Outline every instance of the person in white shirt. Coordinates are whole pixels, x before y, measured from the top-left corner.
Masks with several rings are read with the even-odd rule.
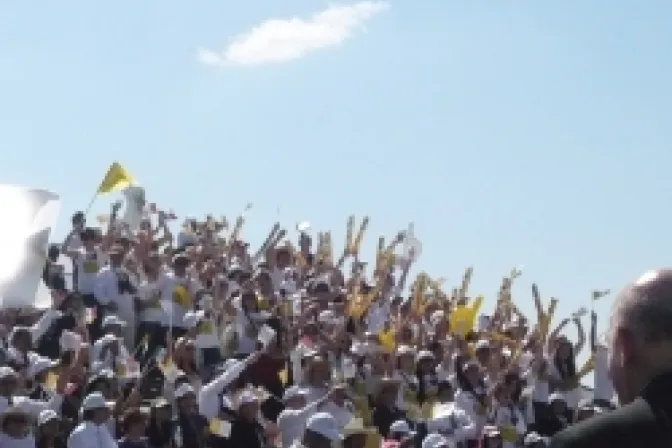
[[[154,252],[149,254],[143,265],[144,278],[138,287],[138,299],[137,303],[139,310],[139,323],[137,335],[139,342],[146,340],[146,354],[150,356],[155,353],[157,348],[166,346],[166,338],[168,330],[168,316],[163,308],[161,304],[162,291],[160,281],[161,275],[161,260],[158,253]]]
[[[32,399],[22,394],[17,389],[19,378],[18,374],[10,367],[3,365],[0,369],[0,415],[7,409],[12,407],[17,408],[35,418],[45,409],[51,409],[60,413],[60,409],[63,401],[62,389],[64,386],[62,379],[57,385],[57,389],[50,398],[46,401]],[[67,378],[67,373],[64,373],[62,377]]]
[[[283,398],[285,408],[278,416],[277,423],[281,433],[281,447],[286,448],[291,446],[303,433],[308,418],[322,407],[330,397],[330,393],[324,397],[311,403],[307,403],[308,391],[298,386],[292,386],[285,391]]]
[[[124,333],[124,340],[127,347],[135,347],[136,314],[134,297],[137,293],[137,286],[133,276],[122,264],[125,252],[124,248],[120,245],[114,245],[109,251],[109,258],[110,264],[101,270],[97,277],[94,290],[96,299],[103,309],[116,314],[127,323]],[[102,323],[103,316],[97,314],[96,319]],[[95,340],[98,336],[91,334],[91,338]]]
[[[106,263],[106,257],[103,251],[96,241],[96,231],[92,228],[86,228],[80,232],[80,237],[78,243],[75,247],[70,246],[65,248],[67,255],[72,259],[73,269],[77,271],[77,282],[75,290],[81,294],[85,307],[96,307],[94,292],[97,274]]]
[[[71,433],[67,441],[67,448],[88,448],[92,447],[101,448],[118,448],[117,444],[110,433],[108,427],[108,422],[111,415],[109,406],[102,394],[95,392],[86,396],[82,402],[81,409],[82,422]]]
[[[158,284],[162,293],[161,300],[167,303],[171,304],[166,311],[171,313],[168,317],[168,323],[173,334],[173,338],[177,338],[185,335],[188,330],[183,320],[186,313],[194,309],[194,300],[201,287],[199,283],[189,275],[187,271],[190,261],[188,257],[185,253],[178,253],[173,257],[172,270],[158,280]]]
[[[212,307],[212,297],[208,295],[203,295],[201,302],[202,309],[186,313],[184,317],[185,327],[189,328],[189,336],[193,338],[198,352],[198,363],[200,368],[209,371],[222,361],[221,344],[219,338],[218,326],[214,314]]]
[[[105,369],[109,369],[118,374],[125,369],[127,361],[130,357],[129,352],[121,336],[125,323],[114,315],[108,315],[103,322],[103,330],[105,335],[94,342],[90,354],[92,369],[100,370]]]
[[[35,438],[30,434],[29,427],[29,423],[30,417],[23,410],[15,409],[9,409],[1,416],[0,448],[35,448]]]
[[[468,440],[474,440],[478,438],[479,429],[465,411],[456,406],[454,399],[454,391],[451,383],[442,381],[439,385],[438,403],[433,408],[431,418],[427,420],[426,424],[428,433],[438,433],[448,437],[451,441],[458,442],[464,442]]]

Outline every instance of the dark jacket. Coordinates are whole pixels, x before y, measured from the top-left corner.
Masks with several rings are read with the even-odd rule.
[[[631,403],[608,413],[599,415],[572,426],[554,436],[549,448],[628,448],[632,447],[643,448],[667,448],[672,447],[672,372],[656,377],[643,391],[640,397]]]
[[[257,421],[251,422],[238,418],[232,422],[231,432],[229,440],[230,446],[234,447],[255,448],[261,448],[265,446],[266,441],[264,428]]]

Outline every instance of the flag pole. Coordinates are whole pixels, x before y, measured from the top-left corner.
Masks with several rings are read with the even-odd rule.
[[[88,214],[98,195],[98,191],[96,189],[96,191],[88,204],[84,212],[85,217]]]

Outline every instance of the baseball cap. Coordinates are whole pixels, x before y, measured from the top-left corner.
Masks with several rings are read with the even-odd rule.
[[[39,415],[37,419],[37,426],[41,426],[53,420],[58,420],[59,418],[57,413],[53,410],[49,409],[45,409],[39,413]]]
[[[410,434],[411,430],[408,424],[405,420],[397,420],[391,424],[389,431],[391,433]]]
[[[298,397],[306,396],[308,392],[308,391],[297,386],[291,386],[291,387],[287,389],[284,393],[283,397],[283,401],[285,401]]]
[[[325,412],[317,412],[309,418],[306,424],[306,429],[322,436],[331,441],[338,441],[342,439],[337,423],[333,416]]]
[[[443,436],[439,434],[433,433],[435,434],[430,434],[426,436],[422,443],[421,448],[449,448],[449,443],[448,439]]]

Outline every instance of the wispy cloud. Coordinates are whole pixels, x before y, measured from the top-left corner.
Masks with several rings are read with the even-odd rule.
[[[341,44],[348,39],[370,19],[389,8],[389,2],[376,0],[377,1],[363,1],[348,5],[333,5],[309,18],[270,19],[263,22],[248,32],[233,37],[229,45],[221,52],[200,48],[197,55],[200,62],[209,65],[235,65],[250,66],[286,62],[300,58],[312,52]]]

